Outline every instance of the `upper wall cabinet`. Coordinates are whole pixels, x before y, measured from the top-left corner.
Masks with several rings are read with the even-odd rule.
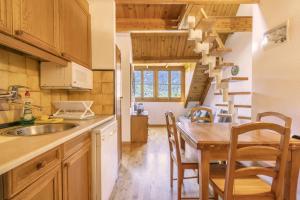
[[[60,0],[61,2],[60,9],[61,7],[61,21],[60,19],[61,25],[61,34],[62,54],[63,56],[84,66],[90,68],[91,66],[91,40],[90,21],[89,6],[86,0]]]
[[[60,42],[59,33],[59,0],[13,0],[13,33],[15,37],[26,42],[43,49],[49,52],[59,55],[59,40]],[[5,0],[1,0],[2,3]]]
[[[11,0],[0,0],[0,32],[6,33],[8,34],[12,34],[12,7]]]
[[[93,69],[115,69],[115,51],[116,53],[115,47],[116,43],[115,30],[116,32],[115,25],[116,27],[115,0],[100,0],[98,1],[91,1],[90,4],[92,19],[92,65]]]

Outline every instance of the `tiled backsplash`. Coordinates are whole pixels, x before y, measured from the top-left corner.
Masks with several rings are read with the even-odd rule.
[[[114,114],[114,86],[113,82],[114,76],[113,71],[94,72],[94,89],[89,92],[85,92],[79,91],[69,92],[66,90],[45,90],[40,88],[39,67],[39,61],[26,56],[20,55],[0,48],[0,89],[8,90],[7,89],[9,85],[20,85],[30,87],[31,96],[33,105],[42,106],[42,110],[34,108],[33,110],[34,116],[39,116],[43,114],[51,115],[54,111],[52,107],[52,102],[62,100],[91,100],[95,101],[93,108],[93,111],[97,114]],[[20,118],[22,111],[22,105],[12,104],[7,108],[7,103],[0,102],[0,124],[15,121]],[[19,91],[23,97],[25,90],[23,89]]]
[[[84,92],[69,92],[69,100],[90,100],[94,101],[94,103],[92,107],[92,110],[97,114],[113,114],[114,112],[114,72],[112,71],[94,71],[93,74],[94,75],[93,80],[93,89],[92,91]]]

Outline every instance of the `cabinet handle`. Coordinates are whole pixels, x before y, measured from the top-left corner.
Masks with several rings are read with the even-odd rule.
[[[45,161],[41,161],[43,162],[39,162],[36,166],[37,170],[39,170],[43,168],[47,165],[47,162]]]
[[[16,30],[15,33],[18,37],[19,36],[23,35],[24,31],[20,30]]]
[[[71,163],[68,162],[64,163],[64,167],[67,168],[71,167],[70,166],[70,164]]]

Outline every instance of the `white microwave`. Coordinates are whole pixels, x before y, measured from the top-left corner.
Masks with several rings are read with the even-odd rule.
[[[78,64],[73,62],[67,62],[69,63],[65,66],[64,66],[50,62],[41,62],[41,87],[47,89],[59,89],[82,90],[89,90],[93,88],[93,75],[92,71]]]

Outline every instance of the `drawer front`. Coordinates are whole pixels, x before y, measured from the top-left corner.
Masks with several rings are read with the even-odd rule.
[[[63,144],[63,159],[66,159],[81,149],[86,145],[90,143],[91,139],[91,134],[88,132],[87,132]]]
[[[5,196],[6,198],[10,198],[31,184],[54,167],[60,164],[61,162],[61,151],[60,146],[56,148],[51,150],[31,160],[12,170],[5,174]]]

